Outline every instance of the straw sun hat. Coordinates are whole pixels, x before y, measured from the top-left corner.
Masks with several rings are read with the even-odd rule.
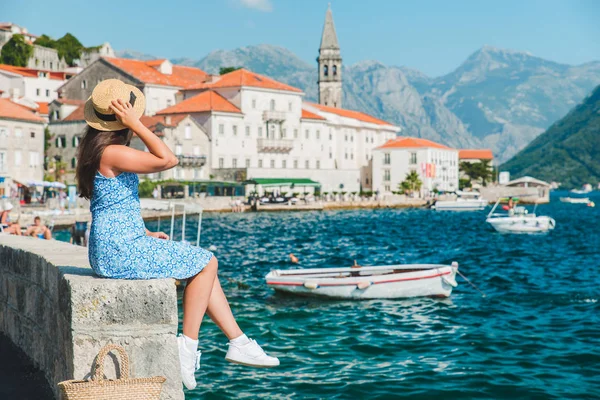
[[[130,102],[137,116],[142,117],[145,107],[145,98],[142,92],[137,88],[131,85],[126,84],[117,79],[107,79],[97,84],[91,95],[85,103],[84,116],[87,123],[91,127],[101,131],[114,131],[121,130],[126,128],[117,118],[113,111],[110,109],[111,101],[119,99]]]

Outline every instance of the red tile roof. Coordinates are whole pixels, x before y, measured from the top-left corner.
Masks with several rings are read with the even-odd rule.
[[[459,159],[475,159],[492,160],[494,157],[491,149],[460,149],[459,152]]]
[[[26,108],[9,100],[5,98],[0,98],[0,118],[6,118],[38,123],[43,123],[44,119],[40,117]]]
[[[5,71],[27,77],[37,78],[39,72],[45,72],[49,74],[48,77],[49,79],[60,80],[66,80],[65,73],[63,72],[56,72],[38,69],[34,69],[22,67],[17,67],[5,64],[0,64],[0,69]]]
[[[377,149],[394,148],[430,148],[447,149],[451,150],[451,148],[447,146],[425,139],[420,138],[408,137],[400,137],[388,140],[388,141]]]
[[[153,67],[161,64],[156,62],[165,60],[160,60],[144,61],[129,59],[119,58],[103,57],[106,61],[142,82],[148,84],[153,84],[166,86],[185,87],[204,82],[207,76],[207,73],[197,68],[177,65],[173,65],[171,75],[163,74]]]
[[[216,111],[234,113],[242,113],[237,107],[222,96],[211,90],[200,93],[200,94],[185,100],[173,106],[164,109],[157,112],[157,115],[179,114],[183,113],[187,114],[191,113],[200,112]]]
[[[301,118],[304,119],[324,120],[325,120],[325,118],[317,114],[316,114],[304,109],[302,109],[302,113]]]
[[[85,121],[84,114],[85,104],[81,104],[78,108],[76,108],[73,112],[63,119],[60,121],[66,121],[64,122],[72,121],[70,122],[81,121]]]
[[[71,105],[80,105],[86,102],[84,101],[86,100],[78,100],[63,98],[58,98],[53,101],[55,101],[62,104]]]
[[[205,82],[188,86],[185,90],[210,89],[233,87],[240,87],[244,86],[249,87],[256,87],[268,89],[297,92],[303,92],[300,89],[290,86],[267,77],[247,70],[242,68],[228,73],[219,77],[214,82],[208,83]]]
[[[37,103],[39,107],[37,111],[42,115],[48,115],[49,111],[49,103],[47,102],[37,102]]]
[[[382,120],[376,118],[362,112],[344,109],[326,106],[314,103],[306,103],[322,111],[338,115],[343,117],[355,119],[364,122],[380,125],[392,126],[392,124]]]

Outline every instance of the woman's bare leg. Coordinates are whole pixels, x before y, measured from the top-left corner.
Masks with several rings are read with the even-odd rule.
[[[226,297],[223,291],[217,276],[214,280],[213,286],[206,312],[212,320],[223,332],[229,340],[236,338],[242,335],[243,333],[239,327],[233,315]]]
[[[183,321],[183,334],[191,339],[197,340],[200,326],[208,305],[218,268],[218,264],[217,259],[213,256],[205,268],[198,274],[188,279],[184,292],[183,301],[183,308],[184,312]]]

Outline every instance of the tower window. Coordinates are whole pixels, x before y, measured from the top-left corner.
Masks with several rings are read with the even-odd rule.
[[[328,67],[329,66],[325,65],[324,64],[323,69],[324,76],[328,76]]]
[[[337,74],[337,66],[335,65],[333,65],[333,75],[336,76]]]
[[[272,99],[270,102],[270,109],[271,111],[275,111],[275,100]]]

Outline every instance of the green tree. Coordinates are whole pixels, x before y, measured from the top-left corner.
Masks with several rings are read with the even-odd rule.
[[[61,38],[56,41],[56,48],[58,51],[59,58],[64,58],[68,65],[72,66],[75,59],[79,59],[82,52],[85,48],[77,38],[71,34],[67,33]]]
[[[56,48],[56,41],[48,36],[44,34],[43,34],[34,41],[34,44],[37,45],[44,47],[51,48]]]
[[[21,67],[26,67],[29,59],[33,53],[33,46],[27,43],[23,35],[19,34],[14,34],[10,40],[2,47],[0,54],[0,63]]]
[[[461,162],[459,166],[462,172],[469,177],[470,185],[474,182],[481,181],[482,186],[486,186],[488,182],[493,180],[493,171],[490,164],[490,160],[484,160],[475,163]]]
[[[235,71],[241,68],[242,67],[234,67],[230,66],[228,67],[221,67],[219,70],[219,74],[222,75]]]
[[[406,194],[412,193],[416,192],[420,190],[422,186],[422,182],[417,172],[415,171],[411,171],[406,175],[405,180],[398,185],[399,189]]]

